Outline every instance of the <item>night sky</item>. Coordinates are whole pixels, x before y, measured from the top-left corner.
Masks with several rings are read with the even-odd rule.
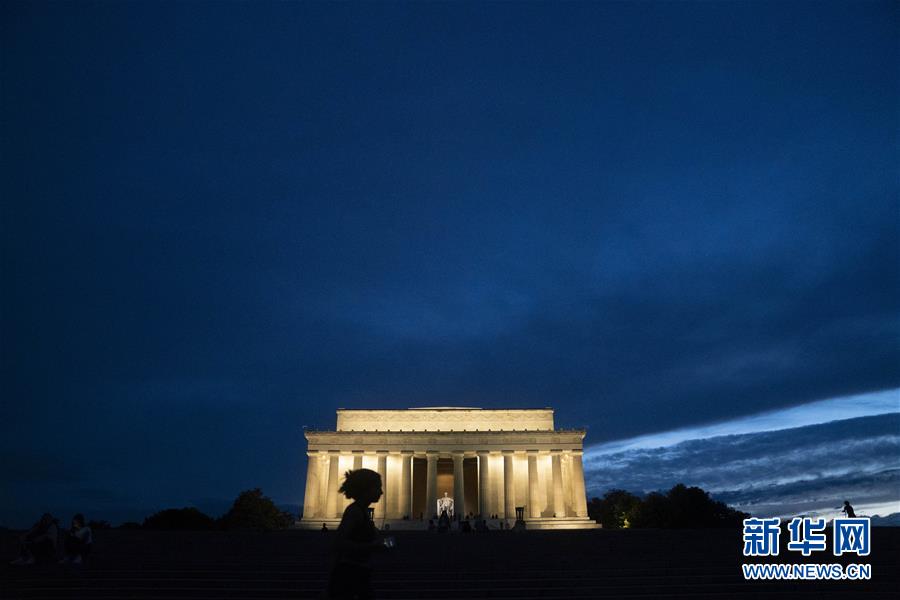
[[[403,408],[415,406],[555,407],[558,427],[587,427],[587,483],[592,496],[616,486],[642,492],[684,481],[761,515],[839,506],[845,498],[881,514],[900,511],[900,228],[898,168],[900,10],[897,3],[560,3],[424,4],[3,2],[0,38],[2,89],[2,186],[0,524],[25,526],[45,510],[119,522],[167,507],[193,505],[218,516],[242,489],[259,487],[283,506],[302,503],[306,464],[302,427],[334,428],[336,408]]]

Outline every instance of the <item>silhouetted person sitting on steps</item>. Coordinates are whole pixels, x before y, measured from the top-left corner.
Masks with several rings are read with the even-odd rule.
[[[45,513],[38,522],[29,529],[20,539],[20,557],[12,562],[13,565],[28,565],[55,561],[56,557],[58,537],[59,533],[56,519],[49,513]]]
[[[381,478],[377,472],[367,469],[360,469],[347,472],[343,483],[338,491],[354,501],[344,511],[337,533],[334,549],[335,559],[328,585],[327,598],[363,600],[374,598],[374,592],[372,586],[372,570],[368,563],[372,554],[386,548],[374,524],[369,518],[369,505],[378,501],[383,494]]]
[[[73,518],[70,530],[66,532],[64,542],[65,557],[59,563],[67,563],[80,564],[84,558],[88,556],[92,548],[92,531],[86,524],[83,514],[76,514]]]

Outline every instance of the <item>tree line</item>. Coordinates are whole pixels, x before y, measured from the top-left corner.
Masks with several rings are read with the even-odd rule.
[[[669,529],[692,528],[719,528],[742,527],[742,521],[751,515],[732,508],[719,501],[713,500],[706,491],[698,487],[688,487],[679,483],[667,492],[651,492],[642,498],[625,490],[615,489],[606,492],[602,498],[593,498],[588,504],[588,515],[607,529],[638,528],[664,528]]]
[[[214,518],[193,507],[165,509],[145,518],[143,523],[129,522],[120,525],[120,529],[177,530],[201,530],[246,529],[275,530],[288,528],[293,524],[295,519],[293,515],[278,508],[270,498],[264,496],[260,487],[240,493],[227,513],[218,518]]]
[[[600,498],[592,498],[588,504],[589,517],[601,524],[604,529],[643,528],[717,528],[740,527],[749,514],[739,511],[711,498],[704,489],[678,484],[666,492],[652,492],[642,497],[621,489],[610,490]],[[142,523],[130,522],[119,525],[124,529],[170,530],[201,530],[246,529],[276,530],[289,528],[294,522],[295,516],[278,508],[270,498],[264,496],[260,487],[240,493],[227,513],[218,518],[214,518],[193,507],[165,509],[147,517]]]

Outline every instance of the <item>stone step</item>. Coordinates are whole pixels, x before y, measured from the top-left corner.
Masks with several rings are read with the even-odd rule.
[[[767,562],[860,562],[872,564],[873,580],[866,582],[744,582],[740,569],[742,561],[739,531],[536,531],[463,535],[398,532],[398,549],[378,556],[373,563],[377,598],[392,600],[475,600],[486,598],[510,600],[614,598],[730,598],[736,600],[755,598],[894,598],[900,582],[896,566],[900,552],[900,530],[873,530],[872,555],[863,559],[815,555],[808,560],[792,552]],[[0,598],[93,599],[132,598],[136,600],[167,599],[226,599],[320,598],[330,569],[330,550],[335,535],[316,532],[193,532],[97,531],[95,552],[81,568],[51,565],[23,569],[0,565]],[[7,553],[15,551],[15,537],[0,538],[0,545]]]

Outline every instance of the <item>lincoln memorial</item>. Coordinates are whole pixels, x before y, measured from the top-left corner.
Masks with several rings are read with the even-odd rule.
[[[374,518],[379,527],[388,524],[393,528],[421,528],[440,511],[446,510],[449,516],[494,515],[511,525],[519,515],[530,529],[569,529],[598,527],[588,516],[582,459],[584,430],[555,430],[553,409],[493,409],[434,407],[402,410],[337,410],[337,425],[335,431],[306,431],[308,463],[303,515],[299,526],[307,528],[335,527],[349,501],[337,492],[346,470],[368,468],[381,473],[384,495],[374,506]]]

